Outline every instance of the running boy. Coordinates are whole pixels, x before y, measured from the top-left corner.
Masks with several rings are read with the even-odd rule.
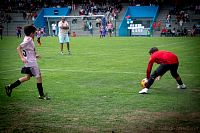
[[[148,81],[145,86],[140,92],[139,90],[139,94],[147,94],[150,87],[154,82],[155,79],[159,80],[167,71],[171,71],[170,72],[172,76],[177,82],[177,88],[184,89],[186,89],[186,85],[182,82],[181,78],[177,72],[179,64],[178,57],[173,53],[168,51],[162,50],[158,50],[158,48],[156,47],[154,47],[149,50],[150,57],[146,73],[146,77],[148,80]],[[160,64],[160,65],[151,75],[151,71],[154,63]]]
[[[30,77],[34,76],[36,78],[37,82],[37,86],[39,94],[39,99],[49,100],[50,99],[49,97],[44,95],[42,83],[42,79],[39,67],[37,63],[36,57],[37,58],[40,56],[36,54],[34,43],[34,37],[36,30],[36,28],[35,27],[31,25],[32,26],[25,26],[24,29],[25,36],[23,42],[17,47],[17,51],[21,59],[24,64],[24,66],[21,71],[21,73],[26,74],[25,76],[18,79],[18,80],[11,84],[5,86],[6,93],[10,98],[13,89],[20,85],[22,83],[29,80],[30,78]]]

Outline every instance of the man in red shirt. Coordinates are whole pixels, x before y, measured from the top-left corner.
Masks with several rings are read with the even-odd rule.
[[[146,77],[148,80],[149,81],[145,84],[145,88],[143,88],[140,92],[139,90],[139,94],[147,94],[150,87],[154,82],[155,79],[159,80],[167,71],[171,71],[170,72],[173,78],[177,81],[178,84],[177,88],[184,89],[186,88],[185,83],[184,85],[181,79],[181,78],[177,72],[179,64],[178,58],[174,53],[167,51],[162,50],[158,50],[158,48],[156,47],[154,47],[149,50],[149,54],[151,55],[149,61],[146,73]],[[151,72],[154,62],[158,64],[160,64],[160,65],[151,75]]]

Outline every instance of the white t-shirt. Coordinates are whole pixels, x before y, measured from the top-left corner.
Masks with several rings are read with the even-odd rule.
[[[30,67],[37,66],[36,54],[35,49],[34,43],[32,38],[28,36],[25,36],[23,41],[20,45],[21,49],[22,47],[24,57],[26,58],[27,62],[28,63],[25,63],[26,68],[27,67]]]
[[[58,24],[59,30],[59,35],[68,35],[68,33],[69,29],[62,29],[59,27],[65,26],[69,26],[67,21],[62,22],[61,20]]]
[[[57,25],[54,23],[52,25],[52,30],[56,30]]]

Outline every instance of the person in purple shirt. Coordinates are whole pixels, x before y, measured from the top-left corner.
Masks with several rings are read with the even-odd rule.
[[[21,59],[24,64],[24,65],[21,70],[21,73],[26,75],[22,77],[17,80],[13,83],[5,86],[6,93],[10,98],[11,96],[12,90],[18,86],[22,83],[29,80],[33,75],[36,78],[38,91],[39,93],[39,99],[49,100],[50,98],[46,95],[44,94],[43,89],[42,82],[42,78],[39,67],[37,63],[37,58],[39,58],[39,55],[36,54],[34,43],[34,37],[36,32],[36,28],[34,26],[30,25],[31,26],[25,26],[24,29],[25,36],[23,42],[17,47],[17,51]]]

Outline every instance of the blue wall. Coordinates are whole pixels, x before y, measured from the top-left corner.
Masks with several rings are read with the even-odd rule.
[[[127,22],[125,17],[129,15],[132,17],[130,18],[151,18],[153,23],[153,21],[154,21],[157,15],[158,10],[158,6],[129,6],[124,16],[120,25],[119,26],[119,36],[126,36],[128,35],[127,31],[128,33],[127,26],[128,28],[127,23]]]
[[[43,17],[44,15],[44,10],[42,9],[38,15],[34,22],[34,26],[38,28],[41,27],[45,27],[45,18]]]
[[[155,17],[155,16],[157,12],[158,6],[129,6],[128,11],[127,13],[129,13],[127,14],[133,17],[153,17],[151,18]]]
[[[43,17],[46,16],[66,16],[68,15],[70,10],[68,9],[70,8],[43,8],[39,14],[38,15],[38,16],[34,22],[34,24],[37,28],[41,27],[42,28],[47,27],[46,24],[46,18]],[[58,12],[59,13],[55,15],[54,12],[56,9]]]
[[[55,16],[65,16],[69,14],[69,8],[43,8],[44,10],[44,15]],[[54,10],[58,10],[58,14],[56,15],[54,14]]]

